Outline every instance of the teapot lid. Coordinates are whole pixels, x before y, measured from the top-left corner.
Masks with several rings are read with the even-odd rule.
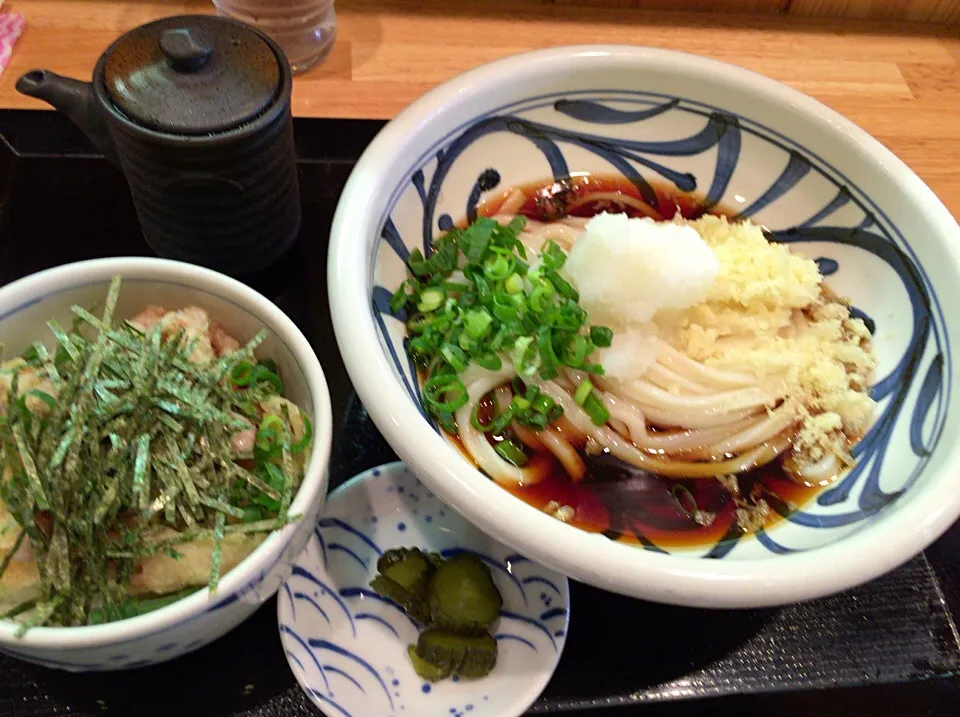
[[[188,15],[168,18],[138,27],[118,39],[107,51],[102,61],[103,79],[108,96],[117,108],[131,120],[145,128],[172,134],[198,135],[227,131],[252,120],[268,108],[280,91],[281,81],[280,59],[260,33],[244,24],[215,16]]]

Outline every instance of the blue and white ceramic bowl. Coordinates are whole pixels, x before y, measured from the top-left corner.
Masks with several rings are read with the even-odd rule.
[[[479,531],[435,497],[402,463],[392,463],[359,475],[333,492],[313,535],[278,596],[278,619],[281,639],[290,666],[302,688],[326,715],[341,717],[435,717],[511,717],[524,713],[546,686],[558,663],[564,647],[569,616],[569,587],[567,579],[534,563]],[[390,548],[415,547],[449,556],[466,550],[478,554],[489,567],[505,602],[493,631],[498,643],[498,661],[490,675],[478,680],[449,679],[430,684],[415,675],[406,647],[417,642],[418,627],[400,608],[369,589],[378,557]]]
[[[360,160],[341,198],[330,239],[329,288],[334,325],[351,378],[375,422],[398,453],[441,498],[498,539],[579,580],[633,596],[693,606],[741,607],[777,604],[824,595],[869,580],[907,560],[940,535],[960,515],[960,496],[952,473],[960,456],[953,382],[952,325],[945,312],[960,299],[960,229],[945,207],[900,160],[854,125],[808,97],[748,71],[694,56],[637,47],[596,46],[551,49],[505,59],[460,76],[418,100],[382,132]],[[404,277],[404,258],[475,207],[480,191],[560,176],[572,171],[619,173],[638,181],[657,180],[716,202],[768,227],[777,239],[818,261],[833,288],[876,324],[875,345],[879,363],[874,394],[882,409],[878,421],[857,448],[858,467],[784,522],[758,535],[689,551],[634,547],[564,525],[509,495],[474,469],[424,418],[415,378],[403,348],[403,323],[390,313],[387,299]]]
[[[52,317],[66,327],[71,321],[70,305],[91,306],[104,298],[112,275],[124,277],[116,316],[126,319],[150,303],[174,307],[201,305],[235,337],[250,337],[264,327],[271,334],[259,351],[275,360],[285,383],[285,395],[309,413],[314,427],[314,448],[302,484],[291,506],[291,512],[304,514],[304,519],[270,535],[255,551],[222,578],[215,594],[202,590],[167,607],[136,618],[98,626],[34,628],[18,639],[16,622],[0,621],[0,652],[41,665],[73,671],[99,671],[135,668],[162,662],[198,649],[236,627],[276,592],[293,558],[303,549],[325,500],[332,427],[330,400],[323,372],[311,346],[293,322],[268,299],[237,281],[213,271],[180,262],[147,258],[114,258],[80,262],[37,273],[0,289],[0,340],[4,341],[8,357],[18,355],[35,341],[51,339],[44,322]]]

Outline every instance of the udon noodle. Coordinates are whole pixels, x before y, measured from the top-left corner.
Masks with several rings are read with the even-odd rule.
[[[614,347],[597,352],[608,371],[601,373],[565,364],[547,378],[540,371],[519,375],[516,362],[504,360],[496,371],[471,363],[460,375],[468,399],[453,414],[458,442],[464,452],[492,479],[516,492],[541,482],[559,469],[572,484],[591,480],[591,461],[612,458],[643,473],[692,485],[690,481],[709,479],[728,488],[741,512],[737,517],[742,531],[763,527],[768,505],[764,502],[760,523],[741,513],[744,508],[756,508],[759,501],[739,496],[735,477],[774,464],[797,483],[824,487],[852,463],[849,449],[869,424],[873,406],[868,390],[873,361],[868,330],[820,282],[822,278],[808,261],[803,270],[816,273],[814,292],[786,307],[767,305],[752,318],[744,308],[750,301],[719,297],[679,310],[660,311],[641,328],[622,329],[636,351],[625,359],[637,370],[609,370],[625,356],[615,356],[620,329],[614,326]],[[603,211],[693,226],[703,233],[740,231],[733,225],[698,224],[684,219],[701,213],[691,199],[659,196],[658,209],[616,180],[580,177],[566,182],[516,188],[488,201],[478,212],[505,226],[517,226],[518,215],[527,220],[517,238],[537,257],[554,244],[570,256],[592,218]],[[533,388],[563,412],[540,429],[515,421],[492,435],[490,423]],[[578,398],[578,389],[588,384],[605,411],[600,425]],[[552,458],[518,461],[497,448],[504,439],[517,443],[528,458]],[[681,506],[684,512],[706,521],[702,511]],[[819,347],[809,356],[799,350]],[[718,256],[726,250],[714,244]]]

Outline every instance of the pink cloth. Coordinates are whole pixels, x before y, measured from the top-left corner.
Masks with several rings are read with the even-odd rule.
[[[10,60],[15,43],[22,33],[25,26],[25,22],[22,15],[14,13],[0,13],[0,75],[3,72]]]

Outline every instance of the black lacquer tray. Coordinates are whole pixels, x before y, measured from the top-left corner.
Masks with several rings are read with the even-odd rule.
[[[780,609],[741,611],[702,611],[634,601],[577,584],[572,585],[570,634],[558,672],[530,713],[625,715],[703,715],[725,707],[741,715],[860,715],[881,716],[960,715],[960,523],[929,550],[891,574],[842,595]],[[124,673],[71,675],[0,658],[0,717],[79,715],[283,717],[320,714],[298,689],[280,648],[273,600],[242,626],[206,648],[168,664]],[[125,182],[72,125],[55,113],[0,111],[0,284],[47,267],[92,257],[151,254],[141,237]],[[354,395],[337,350],[329,317],[325,280],[328,231],[336,201],[353,164],[383,123],[363,121],[297,120],[296,128],[304,217],[300,242],[282,262],[247,282],[269,296],[300,325],[318,353],[330,384],[335,416],[331,488],[363,469],[396,459]]]

